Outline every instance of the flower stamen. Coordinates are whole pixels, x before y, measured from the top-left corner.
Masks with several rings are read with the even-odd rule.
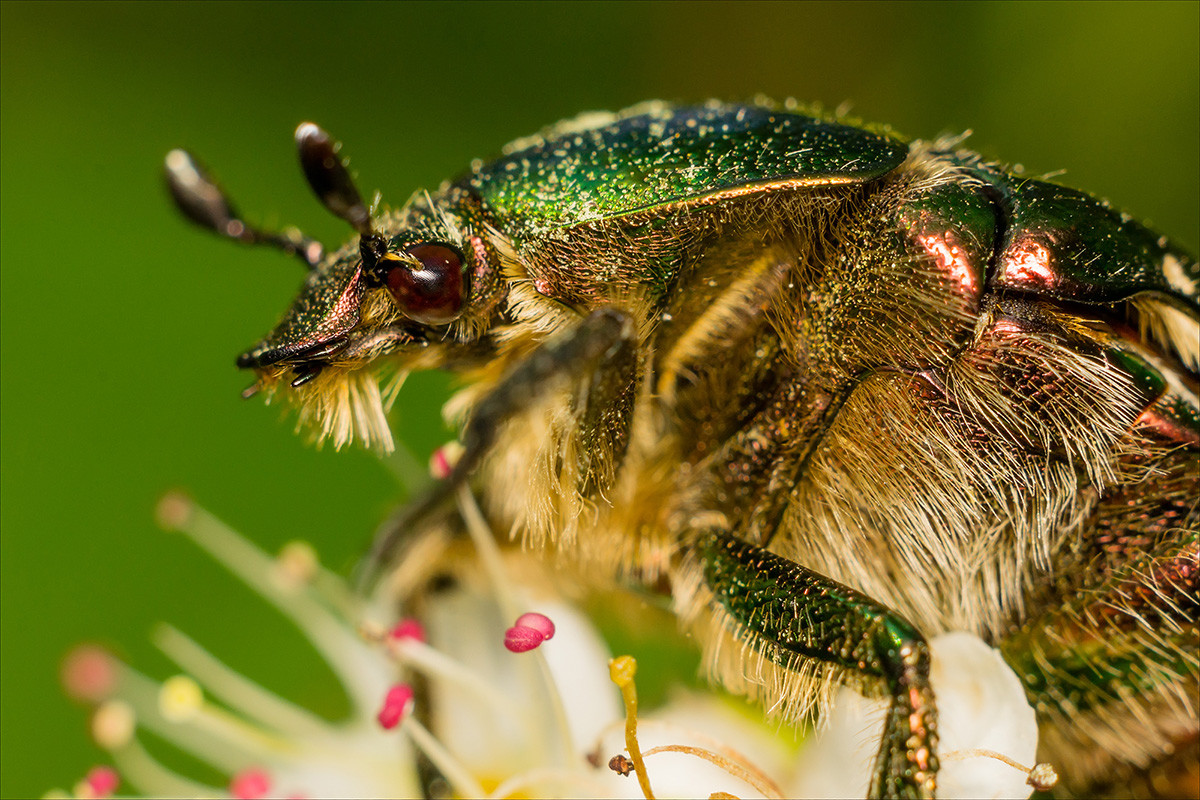
[[[435,450],[430,459],[429,472],[436,480],[445,480],[451,473],[465,451],[461,443],[455,440],[447,443]]]
[[[389,640],[396,642],[410,641],[415,641],[421,643],[427,643],[427,637],[424,627],[418,620],[411,618],[406,618],[399,621],[388,633]]]
[[[752,786],[766,797],[775,800],[781,800],[785,797],[779,786],[760,770],[752,765],[739,763],[718,753],[702,748],[685,745],[665,745],[652,748],[642,753],[643,758],[666,752],[675,752],[694,756],[710,762],[734,777]]]
[[[275,560],[274,578],[284,591],[297,591],[301,587],[309,584],[315,579],[319,569],[319,561],[315,550],[311,544],[301,541],[293,541],[286,544],[281,550]]]
[[[165,720],[172,723],[181,723],[193,719],[204,705],[203,691],[194,679],[185,675],[176,675],[163,682],[159,694],[159,711]]]
[[[132,739],[136,728],[136,715],[131,705],[123,700],[109,700],[100,705],[93,716],[91,726],[93,738],[100,747],[111,751],[123,746]]]
[[[515,624],[518,626],[524,626],[532,628],[540,632],[546,640],[553,638],[555,631],[555,627],[553,622],[549,617],[537,612],[527,612],[517,619]]]
[[[90,702],[99,702],[110,696],[114,690],[117,682],[116,669],[112,656],[103,648],[93,645],[81,645],[72,650],[64,661],[61,673],[61,681],[69,696],[78,700]]]
[[[654,796],[637,739],[637,694],[634,679],[638,662],[631,656],[624,655],[613,659],[609,663],[611,679],[621,691],[626,714],[625,733],[625,742],[644,797],[648,800],[654,800]]]
[[[439,680],[466,689],[491,706],[499,715],[520,718],[522,714],[521,707],[467,667],[424,642],[423,638],[412,636],[395,636],[396,630],[406,623],[401,622],[385,635],[381,628],[371,623],[360,624],[360,634],[369,641],[384,644],[388,654],[401,665],[417,671],[429,678]],[[413,625],[420,626],[418,622],[412,620]]]
[[[382,707],[378,713],[377,718],[380,725],[386,730],[390,730],[398,726],[411,712],[414,706],[415,700],[413,689],[408,684],[397,684],[388,691]]]
[[[545,640],[543,634],[537,630],[527,626],[517,625],[506,630],[504,644],[509,651],[515,653],[521,653],[533,650],[540,646]]]
[[[1027,774],[1026,783],[1038,791],[1048,791],[1057,784],[1058,776],[1052,765],[1046,762],[1038,763],[1032,767],[1028,767],[999,752],[983,748],[966,749],[950,751],[939,755],[940,759],[945,762],[981,757],[994,759]]]
[[[116,771],[110,767],[104,766],[97,766],[88,771],[84,782],[92,798],[106,798],[111,796],[119,786],[120,780]]]
[[[552,621],[545,615],[535,612],[527,612],[518,618],[513,627],[507,629],[505,637],[505,647],[510,651],[516,653],[526,652],[538,648],[543,642],[553,638],[555,627]]]
[[[229,794],[238,800],[258,800],[267,796],[271,789],[271,778],[263,769],[251,768],[242,771],[233,777],[229,785]]]
[[[515,595],[509,582],[500,551],[491,530],[468,487],[460,487],[457,498],[460,512],[485,572],[494,587],[497,604],[505,617],[510,618],[518,617]],[[577,752],[563,701],[544,654],[539,652],[535,655],[545,691],[545,696],[552,708],[562,752],[566,761],[574,761]]]
[[[487,793],[464,766],[423,726],[414,718],[410,716],[404,722],[402,729],[409,737],[413,743],[439,771],[453,787],[454,793],[461,797],[486,797]]]

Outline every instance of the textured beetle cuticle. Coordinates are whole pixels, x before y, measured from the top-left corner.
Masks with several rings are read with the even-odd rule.
[[[1194,622],[1200,506],[1200,267],[1190,253],[1093,197],[1044,180],[1027,180],[964,149],[962,136],[923,142],[762,101],[685,107],[652,101],[614,114],[589,113],[521,139],[432,192],[416,192],[401,209],[366,210],[330,135],[308,123],[296,131],[302,165],[313,191],[359,235],[317,261],[284,319],[237,363],[258,373],[253,391],[288,398],[317,439],[392,449],[387,413],[409,371],[446,368],[462,378],[444,413],[462,426],[463,455],[375,546],[367,575],[384,570],[397,542],[418,533],[464,483],[472,482],[489,526],[557,564],[577,566],[603,587],[635,585],[662,595],[703,647],[710,676],[791,723],[838,712],[833,698],[846,687],[887,702],[868,792],[889,798],[955,793],[955,765],[938,761],[946,727],[931,675],[946,637],[969,633],[1038,718],[1039,742],[1017,762],[1052,761],[1063,777],[1054,791],[1081,796],[1179,780],[1194,766],[1200,641]],[[244,229],[225,198],[188,155],[167,156],[172,194],[187,217],[232,239],[266,242],[313,257],[312,242]]]

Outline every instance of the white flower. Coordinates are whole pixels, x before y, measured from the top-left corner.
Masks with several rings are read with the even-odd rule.
[[[182,495],[168,495],[158,509],[163,526],[183,532],[293,622],[337,676],[353,707],[347,719],[329,721],[237,673],[175,627],[159,626],[154,642],[183,672],[158,682],[95,647],[82,647],[68,659],[63,675],[69,692],[96,704],[92,735],[110,753],[116,769],[95,768],[74,788],[76,797],[104,797],[123,784],[150,797],[420,797],[427,788],[460,797],[641,797],[648,788],[658,797],[865,796],[884,706],[844,691],[823,737],[805,747],[736,698],[677,690],[663,708],[637,714],[632,658],[614,658],[588,618],[550,588],[544,570],[532,556],[502,555],[465,490],[459,507],[474,542],[474,551],[454,556],[454,582],[420,595],[421,619],[396,619],[396,605],[428,571],[439,545],[410,550],[386,590],[371,604],[360,604],[343,580],[320,566],[310,546],[294,543],[273,559]],[[1036,748],[1036,725],[1016,678],[997,655],[976,638],[959,633],[933,640],[933,681],[938,700],[943,768],[938,779],[942,797],[1028,796],[1024,773],[976,750],[995,750],[1029,764]],[[141,742],[148,731],[228,776],[225,786],[199,781],[166,767]],[[418,755],[426,757],[442,777],[423,787]],[[878,713],[877,722],[864,721],[862,713]]]
[[[609,758],[625,749],[625,715],[620,692],[609,675],[610,653],[588,618],[536,580],[514,588],[489,533],[474,538],[482,557],[464,562],[458,582],[426,599],[421,621],[391,619],[383,601],[361,608],[342,579],[321,567],[309,546],[294,543],[273,559],[182,495],[172,494],[160,503],[159,520],[189,537],[292,621],[334,672],[352,703],[347,719],[329,721],[241,675],[177,629],[160,625],[153,640],[183,671],[162,681],[154,680],[96,647],[82,647],[68,658],[63,676],[69,692],[96,704],[92,735],[111,755],[116,770],[97,768],[75,788],[75,796],[106,797],[118,787],[158,797],[420,797],[423,793],[417,755],[423,753],[449,784],[445,789],[454,796],[641,797],[639,780],[610,770]],[[770,763],[785,766],[796,750],[778,743],[772,729],[733,709],[728,699],[679,692],[665,710],[637,718],[648,776],[658,797],[692,797],[727,791],[743,797],[780,796],[777,786],[738,752],[771,753]],[[225,786],[202,782],[164,766],[142,743],[148,731],[228,776]],[[504,645],[508,628],[542,631],[543,645],[530,652],[514,653]],[[414,677],[425,685],[424,695],[411,691]],[[523,577],[535,568],[532,559],[523,559]]]
[[[170,495],[160,503],[159,516],[165,526],[182,531],[295,623],[338,678],[352,704],[351,716],[332,723],[241,675],[177,629],[162,624],[153,635],[156,645],[181,668],[183,673],[159,682],[93,647],[78,651],[69,658],[64,676],[69,692],[100,703],[93,718],[93,736],[110,752],[122,780],[145,795],[186,797],[271,796],[347,797],[400,796],[419,793],[410,741],[383,730],[374,717],[380,702],[396,679],[396,670],[382,649],[361,638],[345,613],[351,597],[340,579],[318,566],[310,548],[294,543],[274,560],[181,495]],[[229,776],[227,786],[207,785],[166,767],[141,743],[140,731],[149,731]]]

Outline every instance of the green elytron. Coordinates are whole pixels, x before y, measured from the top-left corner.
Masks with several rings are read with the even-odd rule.
[[[467,387],[452,401],[466,453],[449,477],[376,547],[369,573],[383,567],[397,540],[455,487],[471,480],[493,525],[556,557],[670,593],[680,616],[713,644],[732,635],[744,646],[713,664],[719,680],[795,717],[817,708],[839,682],[891,699],[871,792],[876,797],[928,797],[936,793],[938,738],[926,640],[944,631],[969,630],[997,646],[1023,682],[1042,726],[1042,753],[1064,776],[1058,792],[1178,791],[1197,771],[1197,532],[1200,527],[1200,271],[1195,258],[1088,195],[1013,175],[948,142],[904,142],[887,133],[805,115],[790,106],[649,104],[558,124],[394,212],[370,214],[328,136],[310,123],[296,131],[304,172],[325,206],[356,228],[357,238],[331,255],[299,234],[269,234],[247,228],[187,153],[167,157],[171,192],[191,219],[233,238],[271,243],[298,254],[311,270],[297,300],[272,333],[237,360],[258,375],[254,390],[285,392],[322,437],[390,447],[385,410],[400,376],[412,369],[445,368],[462,373]]]

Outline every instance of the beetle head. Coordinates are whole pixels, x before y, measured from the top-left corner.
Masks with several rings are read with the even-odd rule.
[[[350,224],[359,236],[328,256],[320,245],[295,231],[269,234],[242,223],[224,195],[187,152],[176,150],[167,155],[167,185],[183,214],[200,225],[239,241],[270,244],[299,256],[309,269],[308,277],[288,311],[268,335],[237,358],[238,367],[254,370],[258,379],[243,395],[284,393],[298,405],[301,425],[313,424],[319,439],[331,438],[338,447],[356,438],[387,451],[393,446],[385,415],[405,374],[411,369],[438,367],[479,339],[494,305],[497,257],[488,225],[466,191],[448,185],[433,196],[420,191],[401,209],[373,220],[338,153],[340,146],[315,124],[305,122],[295,131],[300,158],[307,181],[327,209]]]

